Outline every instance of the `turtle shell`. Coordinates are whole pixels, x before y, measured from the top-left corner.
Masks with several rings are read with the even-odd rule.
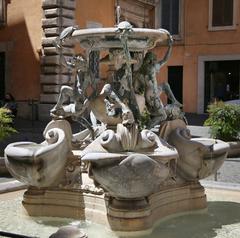
[[[132,25],[128,22],[127,21],[123,21],[118,24],[118,29],[132,29]]]
[[[66,28],[61,32],[60,36],[60,40],[62,40],[67,37],[71,36],[73,32],[78,28],[74,26],[71,26]]]

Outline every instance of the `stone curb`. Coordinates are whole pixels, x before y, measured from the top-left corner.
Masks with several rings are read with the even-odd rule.
[[[26,187],[28,186],[16,180],[8,182],[0,183],[0,194],[16,191],[24,189],[28,188]]]
[[[9,173],[5,165],[4,157],[1,157],[0,155],[0,176],[5,175],[9,175]]]
[[[236,191],[240,192],[240,184],[236,183],[231,183],[221,182],[213,181],[201,180],[200,182],[202,186],[206,187],[204,188],[216,189],[227,190]]]

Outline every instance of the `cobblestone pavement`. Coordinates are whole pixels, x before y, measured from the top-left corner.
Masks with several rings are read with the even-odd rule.
[[[217,175],[206,178],[206,180],[213,180],[221,182],[238,183],[240,183],[240,158],[228,158],[224,163],[217,173]]]

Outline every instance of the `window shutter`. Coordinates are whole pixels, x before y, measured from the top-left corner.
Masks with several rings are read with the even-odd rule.
[[[171,34],[175,35],[179,34],[179,0],[162,0],[161,3],[161,27],[168,30]]]
[[[179,34],[179,0],[172,0],[172,27],[171,32],[174,36],[175,35]]]
[[[213,0],[212,19],[212,26],[216,26],[214,27],[221,26],[229,26],[233,25],[233,0]]]
[[[168,0],[162,0],[161,13],[161,27],[170,31],[170,7],[171,3],[170,5],[171,0],[170,1]]]
[[[6,23],[6,13],[5,10],[6,12],[5,0],[0,0],[0,26],[4,26]]]

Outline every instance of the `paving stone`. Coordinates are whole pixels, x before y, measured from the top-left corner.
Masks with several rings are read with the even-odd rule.
[[[216,175],[213,175],[205,179],[213,181],[215,180],[220,182],[239,183],[240,183],[240,172],[239,174],[240,168],[240,158],[231,159],[233,158],[225,160],[225,161],[223,165],[218,171]]]
[[[27,187],[28,186],[16,180],[14,180],[12,181],[0,183],[0,194],[3,193],[11,192],[19,190],[26,189]]]

